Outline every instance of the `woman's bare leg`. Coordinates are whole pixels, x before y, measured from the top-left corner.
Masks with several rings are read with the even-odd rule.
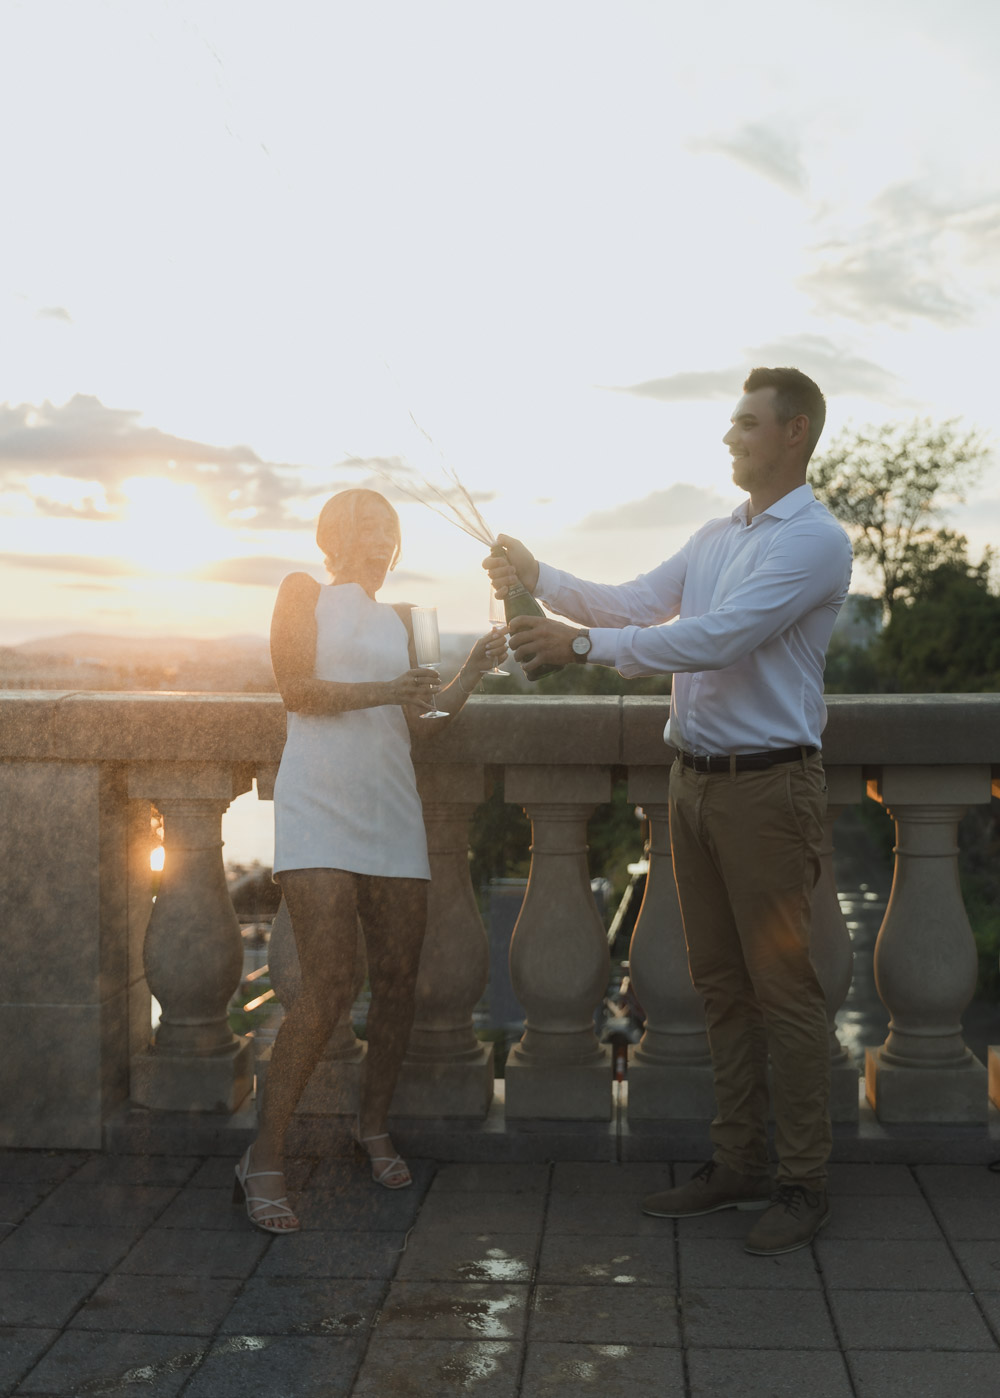
[[[258,1116],[259,1133],[252,1150],[252,1169],[283,1172],[284,1139],[298,1101],[340,1017],[348,1009],[352,998],[357,942],[357,916],[356,875],[341,870],[309,869],[282,872],[280,882],[289,911],[301,970],[301,991],[285,1016],[275,1038]],[[266,1187],[253,1192],[279,1195],[285,1192],[283,1181],[269,1180]]]
[[[387,1137],[366,1143],[369,1155],[391,1157],[396,1153],[386,1135],[386,1120],[414,1020],[416,982],[426,925],[428,882],[414,879],[366,877],[359,879],[359,909],[366,943],[371,999],[367,1029],[367,1051],[361,1078],[359,1133],[362,1137]],[[406,1171],[389,1172],[392,1179]]]

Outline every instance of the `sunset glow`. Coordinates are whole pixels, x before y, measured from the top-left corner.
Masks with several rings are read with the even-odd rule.
[[[0,644],[73,632],[263,637],[279,578],[297,567],[323,573],[311,536],[316,508],[332,490],[368,480],[364,459],[405,457],[422,470],[456,467],[494,528],[522,536],[543,558],[590,576],[617,580],[655,563],[737,499],[721,440],[744,373],[755,363],[798,363],[827,391],[830,434],[847,422],[950,417],[1000,436],[994,377],[1000,298],[995,141],[1000,102],[991,58],[1000,42],[1000,10],[977,3],[770,1],[751,15],[733,0],[706,7],[629,0],[490,7],[443,1],[273,7],[152,0],[94,6],[53,2],[0,9],[0,117],[12,132],[8,184],[13,205],[0,272],[0,519],[6,520],[0,582],[18,604],[3,613]],[[484,591],[478,546],[417,505],[402,500],[403,556],[384,598],[438,606],[444,632],[480,627]],[[1000,470],[994,461],[974,499],[947,522],[968,534],[974,556],[1000,532]]]

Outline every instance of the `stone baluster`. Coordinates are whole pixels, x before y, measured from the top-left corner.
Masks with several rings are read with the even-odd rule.
[[[821,873],[812,897],[811,958],[826,999],[830,1052],[831,1090],[830,1107],[832,1121],[857,1122],[859,1106],[859,1072],[850,1055],[839,1041],[836,1031],[836,1017],[850,990],[853,972],[853,949],[850,934],[839,902],[833,868],[834,824],[845,807],[862,801],[865,791],[862,768],[854,767],[827,767],[828,802],[820,853]]]
[[[426,827],[431,871],[427,928],[416,989],[416,1017],[391,1110],[395,1116],[484,1118],[492,1101],[494,1081],[493,1047],[476,1039],[471,1015],[487,984],[489,968],[488,942],[472,888],[469,864],[469,821],[487,794],[483,766],[453,763],[418,764],[416,768]]]
[[[525,898],[511,941],[510,960],[512,986],[526,1013],[526,1032],[508,1056],[505,1075],[506,1113],[511,1118],[610,1120],[612,1083],[609,1046],[598,1043],[594,1028],[594,1013],[606,993],[610,966],[606,933],[591,892],[587,862],[586,826],[595,806],[611,798],[610,770],[606,767],[541,765],[505,769],[505,800],[523,805],[532,823],[532,858]]]
[[[711,1065],[702,1001],[690,980],[685,939],[673,870],[669,831],[668,799],[670,770],[666,765],[631,767],[628,778],[628,799],[642,806],[650,822],[649,867],[643,900],[630,945],[629,966],[631,980],[646,1017],[643,1037],[630,1057],[628,1072],[628,1121],[675,1119],[710,1119],[715,1110]]]
[[[222,858],[221,817],[232,800],[250,787],[249,769],[224,763],[134,763],[129,770],[129,796],[154,803],[163,817],[165,861],[158,894],[146,931],[143,958],[148,986],[161,1007],[161,1019],[148,1050],[131,1058],[131,1097],[141,1105],[162,1110],[181,1111],[234,1112],[247,1097],[252,1085],[252,1052],[247,1040],[231,1033],[227,1017],[229,1001],[239,986],[244,961],[240,928],[229,895]]]
[[[881,1122],[985,1123],[987,1115],[987,1071],[964,1043],[960,1016],[974,993],[978,956],[958,885],[956,826],[967,805],[988,802],[990,794],[989,766],[887,767],[868,785],[869,795],[885,806],[897,825],[893,887],[875,949],[875,983],[891,1017],[885,1045],[866,1054],[866,1087],[868,1099]]]

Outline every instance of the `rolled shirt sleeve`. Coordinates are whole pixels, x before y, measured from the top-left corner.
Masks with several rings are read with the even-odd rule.
[[[613,666],[625,677],[675,673],[671,736],[700,751],[727,752],[817,742],[826,715],[821,690],[826,647],[849,584],[852,552],[845,532],[805,485],[749,525],[738,510],[731,518],[709,522],[675,555],[650,572],[618,586],[588,583],[541,564],[537,592],[549,609],[590,627],[592,662]]]

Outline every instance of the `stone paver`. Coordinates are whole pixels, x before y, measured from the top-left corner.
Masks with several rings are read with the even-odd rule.
[[[853,1398],[853,1390],[843,1355],[827,1351],[755,1349],[693,1349],[689,1355],[689,1372],[692,1398],[734,1398],[738,1395],[765,1395],[769,1398],[840,1398]]]
[[[754,1216],[731,1211],[678,1221],[645,1218],[641,1198],[689,1175],[694,1166],[653,1163],[416,1164],[414,1188],[394,1193],[376,1188],[352,1159],[295,1157],[288,1162],[290,1188],[304,1225],[300,1233],[272,1239],[231,1206],[232,1158],[176,1155],[150,1157],[0,1150],[0,1198],[11,1210],[0,1217],[0,1397],[91,1398],[102,1393],[147,1398],[235,1398],[258,1392],[272,1398],[434,1398],[473,1393],[486,1398],[634,1398],[638,1392],[682,1398],[987,1398],[1000,1392],[1000,1177],[975,1166],[837,1165],[831,1173],[833,1218],[811,1247],[776,1258],[750,1258],[742,1247]]]
[[[536,1288],[529,1324],[529,1340],[540,1341],[582,1343],[677,1346],[679,1342],[677,1294],[673,1288],[611,1288],[604,1286],[561,1286],[546,1284]]]
[[[276,1239],[265,1245],[268,1250],[256,1269],[256,1276],[315,1277],[336,1277],[362,1279],[389,1278],[394,1274],[405,1249],[407,1238],[406,1233],[318,1230],[303,1231]]]
[[[528,1282],[533,1274],[539,1241],[534,1235],[445,1233],[436,1231],[420,1236],[415,1234],[410,1238],[397,1270],[397,1276],[408,1279],[478,1282]]]
[[[546,1193],[549,1184],[550,1166],[543,1164],[507,1164],[487,1165],[476,1163],[452,1163],[441,1165],[434,1179],[432,1191],[454,1193]]]
[[[610,1236],[641,1236],[672,1239],[671,1221],[649,1217],[641,1213],[641,1192],[633,1193],[630,1189],[628,1193],[603,1195],[599,1198],[581,1193],[551,1196],[546,1218],[546,1230],[550,1233],[588,1234]]]
[[[185,1398],[284,1398],[341,1398],[351,1392],[351,1382],[361,1362],[362,1344],[359,1340],[316,1336],[254,1336],[223,1337],[215,1343],[185,1392]]]
[[[605,1235],[547,1234],[543,1239],[538,1268],[538,1281],[574,1284],[629,1286],[664,1286],[676,1283],[676,1271],[673,1245],[655,1238],[639,1237],[609,1238]]]
[[[117,1273],[108,1278],[79,1310],[71,1322],[71,1329],[201,1335],[213,1335],[235,1299],[238,1289],[236,1281],[216,1277],[188,1276],[157,1277]]]
[[[24,1376],[51,1345],[58,1340],[60,1333],[58,1329],[37,1328],[23,1329],[3,1325],[0,1329],[0,1392],[10,1392],[19,1379]]]
[[[894,1291],[843,1290],[831,1292],[831,1305],[845,1350],[870,1350],[880,1347],[887,1350],[941,1350],[970,1351],[995,1349],[996,1345],[972,1297],[967,1294],[945,1291]]]
[[[679,1351],[666,1348],[637,1347],[624,1344],[543,1343],[530,1343],[527,1353],[522,1394],[531,1398],[576,1398],[592,1393],[603,1398],[636,1398],[640,1395],[674,1396],[684,1393],[683,1361]]]
[[[348,1231],[396,1232],[408,1230],[417,1222],[422,1200],[422,1191],[416,1188],[389,1191],[369,1183],[357,1186],[351,1191],[308,1189],[291,1196],[303,1229],[340,1229]]]
[[[96,1227],[147,1227],[164,1211],[177,1192],[176,1186],[154,1186],[119,1184],[78,1184],[75,1177],[56,1187],[33,1212],[33,1221],[53,1225],[70,1225]]]
[[[679,1243],[680,1273],[684,1289],[718,1288],[819,1289],[823,1281],[809,1248],[774,1257],[759,1257],[748,1254],[730,1238],[687,1238],[682,1234]]]
[[[906,1353],[892,1352],[852,1352],[846,1357],[855,1382],[857,1398],[995,1398],[1000,1389],[1000,1353],[946,1353],[923,1350]]]
[[[933,1201],[934,1210],[947,1236],[954,1241],[961,1240],[1000,1240],[1000,1199],[992,1200],[976,1197],[936,1196]]]
[[[62,1327],[66,1325],[80,1304],[102,1282],[101,1274],[91,1272],[9,1271],[0,1273],[0,1327],[19,1326]]]
[[[827,1286],[836,1289],[938,1290],[968,1290],[967,1283],[948,1245],[942,1239],[872,1241],[864,1239],[838,1240],[821,1236],[816,1242],[816,1251]]]
[[[920,1197],[870,1196],[834,1197],[831,1201],[831,1216],[821,1235],[823,1239],[900,1240],[941,1239],[941,1230],[929,1206]]]
[[[452,1395],[476,1394],[476,1398],[517,1398],[521,1351],[521,1344],[492,1340],[470,1341],[423,1339],[384,1340],[370,1347],[351,1393],[353,1398],[448,1398]]]
[[[906,1165],[848,1163],[836,1163],[830,1167],[829,1186],[831,1197],[839,1201],[845,1197],[859,1195],[890,1196],[903,1198],[920,1196],[921,1190],[913,1173]]]
[[[257,1268],[270,1245],[268,1237],[258,1230],[232,1231],[166,1229],[148,1231],[121,1261],[117,1269],[120,1274],[134,1274],[152,1276],[169,1276],[192,1275],[202,1277],[240,1278],[249,1276]]]
[[[692,1348],[753,1348],[759,1346],[787,1349],[834,1349],[839,1346],[823,1296],[818,1291],[783,1289],[684,1289],[680,1293],[685,1343]]]
[[[476,1231],[522,1233],[533,1233],[541,1229],[545,1202],[544,1196],[538,1192],[524,1193],[485,1193],[438,1191],[432,1189],[421,1207],[418,1226],[421,1234],[431,1230],[470,1232]]]
[[[227,1334],[312,1334],[351,1337],[364,1332],[372,1322],[385,1290],[383,1282],[372,1281],[267,1277],[250,1279],[226,1318],[221,1329]]]
[[[122,1260],[142,1233],[140,1226],[99,1228],[65,1225],[47,1225],[28,1218],[0,1247],[0,1270],[78,1271],[97,1270],[108,1273]]]
[[[952,1243],[953,1251],[970,1287],[977,1291],[1000,1291],[1000,1240],[988,1239],[983,1241],[969,1240],[957,1240]]]
[[[181,1335],[65,1332],[17,1390],[19,1394],[50,1394],[65,1398],[90,1398],[96,1394],[114,1394],[116,1398],[170,1398],[177,1394],[205,1353],[206,1344],[203,1338]]]
[[[381,1343],[383,1338],[415,1338],[521,1340],[524,1334],[527,1316],[528,1286],[408,1281],[397,1281],[392,1284],[379,1316],[375,1344]]]

